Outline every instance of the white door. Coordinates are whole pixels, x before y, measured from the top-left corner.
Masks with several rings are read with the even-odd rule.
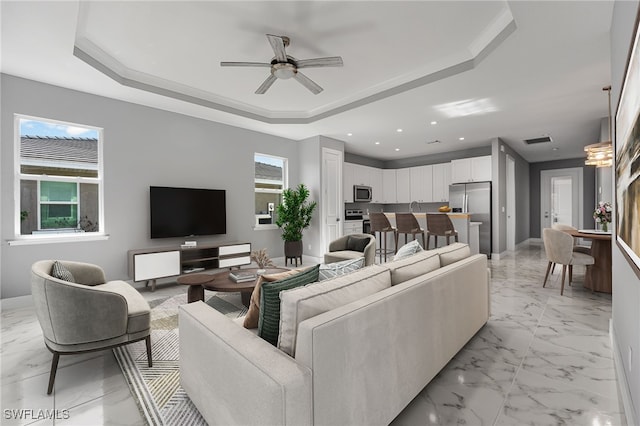
[[[342,235],[342,214],[343,210],[342,185],[343,155],[341,151],[334,150],[327,148],[322,148],[322,192],[323,196],[322,203],[322,207],[323,224],[321,233],[322,237],[322,253],[328,251],[329,243]]]
[[[541,171],[541,236],[542,234],[542,229],[550,227],[555,223],[567,224],[578,228],[582,228],[583,208],[583,172],[582,168],[565,169],[547,170]]]
[[[511,156],[507,155],[506,157],[507,183],[506,190],[507,224],[507,250],[511,251],[515,250],[516,228],[515,195],[516,197],[515,182],[515,161]]]

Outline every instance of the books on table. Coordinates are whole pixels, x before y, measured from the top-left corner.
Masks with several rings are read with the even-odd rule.
[[[257,277],[256,272],[237,270],[229,272],[229,278],[236,283],[254,281]]]

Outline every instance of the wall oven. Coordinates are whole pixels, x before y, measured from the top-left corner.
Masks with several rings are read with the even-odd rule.
[[[354,192],[353,201],[357,203],[358,202],[371,202],[372,198],[372,189],[370,186],[354,185]]]

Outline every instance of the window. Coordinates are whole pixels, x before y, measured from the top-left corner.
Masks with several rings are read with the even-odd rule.
[[[274,227],[276,219],[276,211],[277,207],[282,201],[282,194],[287,184],[287,159],[263,154],[256,153],[254,156],[255,174],[254,178],[255,194],[255,220],[256,227]]]
[[[38,236],[72,234],[79,236],[87,233],[96,234],[103,234],[102,169],[101,129],[73,124],[16,115],[16,169],[17,173],[16,186],[17,211],[16,218],[16,234],[20,236]]]

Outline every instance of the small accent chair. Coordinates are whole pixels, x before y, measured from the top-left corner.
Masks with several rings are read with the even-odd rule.
[[[377,212],[379,213],[370,213],[371,234],[375,237],[377,231],[379,234],[381,239],[380,244],[380,248],[376,249],[376,253],[380,255],[380,263],[382,263],[383,254],[385,263],[387,259],[387,254],[393,254],[397,252],[398,244],[398,235],[397,228],[392,226],[384,213]],[[387,233],[392,232],[394,237],[395,249],[387,249]]]
[[[429,214],[426,215],[427,225],[427,233],[425,250],[428,250],[429,242],[431,236],[434,236],[434,248],[437,248],[437,242],[438,236],[446,237],[446,242],[448,246],[450,243],[450,238],[454,236],[455,242],[459,242],[458,233],[455,229],[451,220],[447,214],[442,213],[442,214],[435,213]]]
[[[331,242],[329,246],[329,252],[324,255],[324,263],[327,264],[362,257],[364,257],[364,267],[373,264],[375,260],[376,248],[376,241],[375,236],[368,234],[351,234],[339,238]],[[362,247],[364,240],[367,240],[366,244]]]
[[[396,225],[398,234],[405,234],[405,245],[407,241],[408,234],[411,234],[414,240],[416,239],[416,235],[422,234],[422,247],[426,249],[425,232],[423,228],[421,228],[414,214],[412,213],[396,213]]]
[[[47,394],[51,394],[53,388],[60,355],[76,354],[108,349],[145,339],[149,367],[152,366],[150,331],[150,307],[146,300],[129,284],[123,281],[106,281],[104,271],[98,266],[86,263],[66,261],[59,261],[70,273],[75,283],[56,278],[51,275],[54,260],[42,260],[33,264],[31,271],[31,288],[36,314],[43,332],[45,345],[53,354]]]
[[[566,271],[569,266],[569,285],[571,285],[572,277],[573,265],[584,265],[588,268],[595,263],[594,258],[590,255],[574,251],[574,240],[572,236],[562,231],[546,227],[543,231],[543,241],[548,263],[543,285],[545,287],[552,265],[556,263],[563,265],[561,287],[561,295],[563,295]]]

